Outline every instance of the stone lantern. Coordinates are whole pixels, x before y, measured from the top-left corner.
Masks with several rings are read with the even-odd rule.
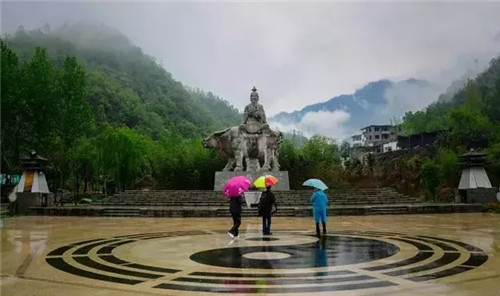
[[[30,207],[43,207],[52,206],[54,202],[53,197],[48,188],[46,177],[44,172],[48,165],[48,159],[39,156],[34,150],[27,155],[20,158],[21,164],[24,171],[17,186],[17,192],[18,210],[21,212],[27,212]]]
[[[460,168],[462,169],[460,182],[458,188],[461,194],[462,202],[473,203],[493,202],[496,201],[496,194],[499,188],[493,188],[486,172],[485,167],[488,163],[486,158],[487,154],[471,150],[471,151],[461,156],[461,159],[459,163]]]

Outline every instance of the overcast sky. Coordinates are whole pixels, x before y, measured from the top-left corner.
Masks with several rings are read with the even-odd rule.
[[[351,93],[368,82],[385,78],[395,79],[424,78],[443,84],[461,76],[466,69],[474,66],[474,58],[483,63],[500,52],[500,3],[298,3],[284,2],[268,4],[262,3],[234,3],[100,2],[2,2],[2,33],[13,31],[19,24],[28,29],[40,27],[48,22],[55,27],[65,22],[87,21],[107,24],[122,32],[147,53],[157,58],[174,77],[187,85],[214,92],[232,103],[241,110],[249,101],[250,88],[255,85],[259,90],[261,101],[269,116],[280,111],[292,111],[308,104],[323,101],[340,94]]]

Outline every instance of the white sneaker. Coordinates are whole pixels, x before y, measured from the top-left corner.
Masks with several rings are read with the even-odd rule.
[[[235,237],[232,233],[228,232],[228,234],[230,237],[234,239]]]

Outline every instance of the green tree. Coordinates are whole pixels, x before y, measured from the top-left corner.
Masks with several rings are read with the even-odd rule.
[[[59,131],[65,147],[69,148],[75,140],[90,133],[93,127],[93,122],[94,118],[91,112],[90,106],[87,99],[87,93],[86,76],[85,69],[78,63],[74,57],[67,57],[64,62],[63,68],[58,77],[59,92],[60,92],[59,102],[60,106],[59,111],[61,115],[60,127]]]
[[[20,92],[19,83],[20,77],[18,57],[6,44],[3,40],[0,40],[1,52],[1,65],[0,69],[1,77],[1,121],[1,138],[2,164],[3,170],[8,172],[12,170],[19,159],[21,146],[22,136],[21,132],[23,127],[22,116],[22,102],[20,102]]]
[[[483,104],[482,100],[481,95],[478,90],[477,87],[476,83],[470,80],[467,84],[464,90],[465,92],[465,101],[463,107],[464,108],[468,110],[472,113],[474,114],[478,114],[482,112],[483,108]]]
[[[493,127],[491,123],[485,115],[470,110],[466,108],[460,108],[452,110],[449,116],[452,128],[448,135],[448,139],[451,147],[454,147],[463,145],[467,147],[484,147],[490,140],[493,134]]]
[[[74,191],[78,194],[83,181],[83,192],[87,192],[89,183],[93,183],[95,177],[96,177],[95,173],[94,160],[97,156],[96,145],[95,139],[85,138],[81,138],[76,140],[73,146],[69,149],[68,154],[69,165],[70,171],[70,175],[73,180],[73,187]]]
[[[452,150],[448,149],[441,149],[438,155],[437,160],[441,168],[442,180],[447,183],[448,186],[455,187],[457,183],[458,171],[457,165],[459,160],[458,155]]]
[[[56,95],[56,77],[54,68],[49,58],[45,49],[37,47],[31,61],[24,64],[21,71],[20,84],[21,92],[19,98],[19,108],[23,111],[20,119],[23,123],[22,141],[24,144],[23,150],[34,149],[40,153],[47,155],[52,149],[51,145],[56,135],[57,126],[59,123],[58,99]]]
[[[340,155],[339,150],[337,146],[333,141],[333,140],[327,137],[319,135],[314,135],[307,142],[302,149],[303,154],[305,159],[311,163],[318,164],[332,164],[340,165]]]
[[[431,160],[427,159],[422,165],[420,175],[421,175],[421,179],[425,187],[434,199],[436,194],[438,186],[441,182],[441,177],[442,175],[441,168],[438,164]]]
[[[350,153],[351,146],[349,142],[345,141],[341,143],[340,149],[340,153],[342,158],[347,159],[349,157]]]
[[[489,170],[491,181],[493,186],[498,186],[500,183],[500,143],[496,143],[487,149],[488,157],[491,164],[489,168]]]
[[[300,152],[292,141],[293,140],[284,140],[281,144],[279,148],[279,152],[280,164],[281,168],[285,170],[290,170],[297,166],[299,161]]]
[[[363,173],[363,163],[357,158],[352,158],[347,160],[346,159],[345,165],[344,163],[346,169],[351,176],[357,178],[361,177]]]
[[[287,170],[289,173],[290,184],[291,188],[300,188],[302,184],[303,180],[302,179],[306,170],[304,160],[301,151],[292,139],[284,139],[279,148],[279,161],[281,170]]]
[[[145,142],[148,140],[131,129],[125,127],[121,128],[115,128],[107,127],[97,136],[96,143],[96,156],[94,160],[94,165],[107,194],[107,183],[112,180],[119,189],[124,189],[132,185],[136,178],[142,174],[141,170],[146,162],[146,148]]]
[[[500,122],[500,77],[497,77],[496,82],[495,80],[494,88],[485,95],[484,100],[484,113],[488,116],[491,121],[496,122]]]

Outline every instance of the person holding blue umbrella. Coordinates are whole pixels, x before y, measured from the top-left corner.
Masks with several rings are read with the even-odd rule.
[[[328,198],[324,191],[329,188],[321,180],[317,179],[309,179],[303,183],[303,186],[310,186],[315,188],[314,192],[310,200],[313,206],[313,214],[316,226],[316,233],[319,238],[320,234],[321,236],[319,223],[322,223],[323,235],[326,235],[326,222],[327,220],[326,215],[328,202]]]

